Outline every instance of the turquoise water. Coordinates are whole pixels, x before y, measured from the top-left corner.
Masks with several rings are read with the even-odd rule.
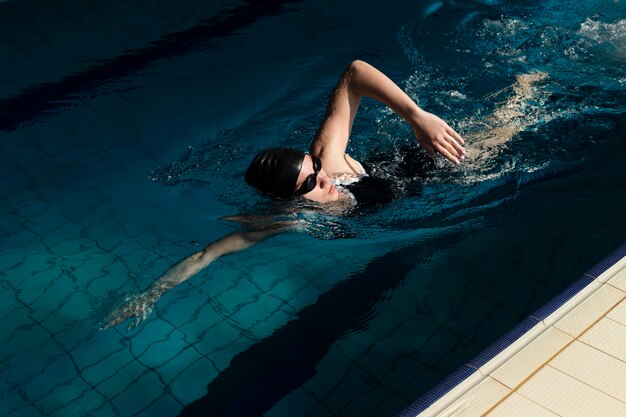
[[[405,2],[383,6],[378,2],[202,2],[110,2],[105,4],[8,0],[0,3],[0,48],[3,58],[0,81],[0,231],[0,414],[8,416],[144,416],[197,415],[272,416],[392,416],[551,298],[625,240],[626,167],[621,160],[626,147],[626,5],[619,1],[523,2],[489,1]],[[303,218],[303,232],[280,235],[246,251],[220,259],[202,273],[166,294],[146,321],[130,331],[121,326],[99,332],[100,322],[113,305],[144,288],[176,261],[240,227],[221,217],[258,211],[262,201],[242,182],[245,169],[253,153],[269,145],[306,149],[323,114],[327,96],[345,65],[358,57],[382,69],[426,109],[440,115],[466,137],[474,155],[461,167],[442,166],[421,180],[419,189],[383,208],[348,217],[320,215]],[[361,161],[390,158],[414,139],[399,118],[373,101],[364,101],[354,129],[349,153]],[[516,74],[547,72],[538,94],[512,123],[518,131],[509,141],[485,148],[470,134],[494,127],[488,116],[511,97]]]

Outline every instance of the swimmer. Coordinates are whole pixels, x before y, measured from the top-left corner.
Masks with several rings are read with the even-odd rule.
[[[350,64],[340,78],[329,100],[325,116],[311,144],[309,154],[286,148],[269,148],[259,153],[252,161],[245,175],[246,182],[264,194],[274,198],[303,198],[320,204],[345,203],[352,198],[334,184],[333,179],[356,180],[368,175],[361,164],[346,153],[354,120],[363,95],[375,99],[385,104],[401,116],[411,127],[421,147],[433,157],[437,153],[442,155],[453,164],[460,164],[465,154],[463,138],[442,119],[421,109],[406,93],[384,74],[366,62],[357,60]],[[241,250],[289,228],[289,223],[283,222],[262,226],[256,230],[231,234],[209,245],[201,251],[175,264],[144,292],[123,304],[110,314],[103,328],[115,325],[135,316],[134,326],[149,315],[152,306],[161,295],[206,267],[218,257]]]
[[[379,70],[362,61],[353,61],[340,78],[330,98],[325,116],[311,144],[309,154],[287,148],[267,148],[254,157],[245,174],[246,182],[268,197],[280,199],[295,199],[300,198],[323,205],[344,204],[359,202],[359,193],[353,194],[349,192],[351,183],[359,183],[366,192],[368,187],[376,185],[376,179],[368,176],[362,164],[349,156],[346,152],[354,120],[363,95],[375,99],[385,104],[397,113],[411,126],[419,145],[432,157],[439,153],[454,165],[460,164],[465,157],[464,139],[442,119],[421,109],[405,92]],[[292,228],[293,222],[288,221],[270,222],[255,222],[253,217],[238,216],[234,219],[255,226],[254,230],[237,232],[222,238],[206,246],[203,250],[180,261],[169,269],[141,294],[128,298],[107,317],[102,329],[114,326],[130,318],[135,318],[128,328],[134,327],[149,315],[154,304],[165,292],[195,275],[221,256],[240,251],[277,234]],[[339,183],[349,185],[345,187],[338,187]]]
[[[357,60],[350,64],[340,78],[330,98],[325,116],[311,144],[309,154],[287,148],[269,148],[259,153],[252,161],[245,175],[246,182],[264,194],[274,198],[302,198],[321,204],[338,203],[346,204],[352,197],[337,187],[333,180],[355,180],[368,176],[361,164],[349,156],[346,152],[354,120],[363,96],[371,97],[387,105],[409,123],[421,147],[433,157],[437,152],[454,164],[460,164],[465,154],[463,138],[445,122],[435,115],[422,110],[406,93],[384,74],[366,62]],[[258,230],[234,233],[209,245],[203,250],[181,261],[172,267],[144,292],[128,301],[110,314],[103,328],[115,325],[135,316],[135,325],[149,314],[154,303],[166,291],[184,281],[206,267],[218,257],[241,250],[289,228],[289,223],[281,222],[262,226]]]
[[[334,180],[344,180],[356,179],[367,175],[361,164],[345,153],[356,114],[363,96],[371,97],[385,104],[401,116],[411,127],[421,147],[434,157],[437,152],[454,164],[458,164],[463,160],[465,153],[462,137],[438,117],[419,108],[415,102],[391,80],[371,65],[361,61],[356,61],[350,64],[340,79],[329,101],[325,117],[311,144],[309,154],[285,148],[273,148],[264,150],[254,158],[246,173],[246,181],[263,193],[275,197],[301,196],[305,199],[324,204],[347,198],[346,194],[337,188]]]

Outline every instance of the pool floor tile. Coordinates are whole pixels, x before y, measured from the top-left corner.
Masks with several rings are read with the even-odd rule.
[[[191,363],[169,382],[169,388],[173,396],[179,401],[185,404],[190,403],[206,394],[208,383],[219,375],[214,365],[207,358],[202,358],[192,363]],[[159,373],[162,374],[162,371],[159,367]]]
[[[166,394],[158,398],[153,404],[152,404],[145,409],[139,412],[136,416],[139,417],[170,416],[178,415],[181,410],[182,410],[183,406],[169,394]]]
[[[145,406],[158,400],[161,396],[165,394],[165,390],[157,373],[153,371],[148,371],[132,381],[121,391],[119,391],[111,401],[120,409],[122,415],[129,416],[141,411]]]

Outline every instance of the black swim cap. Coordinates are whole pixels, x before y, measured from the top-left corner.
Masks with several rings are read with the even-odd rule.
[[[303,152],[288,148],[270,148],[262,151],[254,158],[247,170],[245,176],[246,182],[261,191],[274,196],[285,197],[293,195],[298,177],[300,172],[305,155]]]

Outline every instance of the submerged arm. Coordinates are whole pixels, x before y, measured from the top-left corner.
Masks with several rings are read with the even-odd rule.
[[[257,231],[241,232],[233,233],[210,244],[200,251],[180,261],[171,267],[152,284],[147,290],[136,296],[126,300],[124,304],[120,305],[107,317],[106,322],[101,329],[105,329],[116,325],[130,318],[135,317],[134,322],[129,325],[130,329],[135,326],[149,315],[155,302],[167,291],[195,275],[206,267],[219,257],[244,250],[262,241],[287,229],[285,225],[281,225]]]
[[[510,140],[518,133],[538,122],[541,118],[546,116],[542,103],[545,99],[545,92],[540,87],[540,83],[548,78],[548,74],[541,72],[536,72],[516,76],[516,82],[508,87],[492,94],[487,97],[492,97],[510,89],[513,93],[483,120],[489,128],[481,131],[473,132],[466,134],[472,145],[467,149],[471,160],[490,159],[493,152],[497,152],[498,148]]]
[[[344,170],[344,156],[354,119],[362,97],[367,96],[384,103],[406,120],[412,127],[422,147],[432,155],[437,151],[456,164],[464,153],[462,138],[440,118],[421,109],[406,93],[384,74],[372,66],[362,61],[353,61],[340,79],[329,101],[326,115],[311,146],[311,153],[321,158],[327,171],[335,172]]]

